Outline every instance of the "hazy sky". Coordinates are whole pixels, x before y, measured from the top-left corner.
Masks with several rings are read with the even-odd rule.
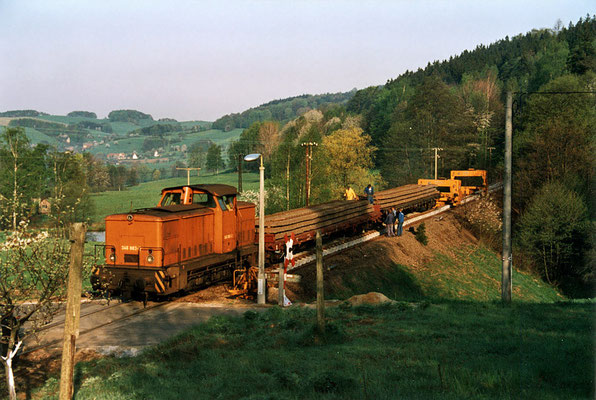
[[[565,26],[596,10],[594,1],[491,1],[487,0],[401,1],[248,0],[192,1],[114,1],[106,0],[52,1],[0,0],[0,110],[31,109],[62,115],[75,110],[94,111],[101,118],[114,109],[135,109],[151,114],[155,118],[171,117],[180,120],[213,120],[227,113],[239,112],[272,100],[298,95],[340,92],[384,83],[404,72],[426,66],[429,61],[442,60],[465,50],[537,28],[552,28],[559,18]]]

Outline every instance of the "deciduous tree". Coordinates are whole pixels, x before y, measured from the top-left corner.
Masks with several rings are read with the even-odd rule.
[[[366,186],[369,183],[374,183],[374,178],[369,172],[373,165],[372,159],[375,148],[370,145],[371,138],[363,133],[362,129],[354,127],[344,129],[340,129],[323,138],[323,151],[326,162],[325,174],[329,176],[332,183],[332,189],[337,199],[348,185],[353,185],[358,188]]]
[[[267,121],[262,123],[259,128],[259,140],[261,144],[262,154],[265,159],[269,159],[274,150],[276,149],[279,144],[280,140],[279,131],[279,123],[271,121]]]
[[[222,156],[221,146],[213,144],[209,148],[207,153],[206,162],[206,166],[207,170],[212,171],[216,171],[217,174],[221,168],[222,170],[225,166]]]
[[[528,252],[539,267],[540,271],[549,283],[558,282],[569,277],[576,277],[586,273],[584,265],[584,256],[589,249],[589,221],[587,209],[580,196],[568,189],[562,184],[558,182],[552,182],[544,185],[541,189],[532,199],[529,206],[522,216],[519,228],[519,242],[523,250]]]

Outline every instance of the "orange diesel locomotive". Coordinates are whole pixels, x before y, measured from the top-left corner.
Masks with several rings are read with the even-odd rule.
[[[164,188],[158,207],[142,209],[126,214],[108,215],[105,220],[106,226],[105,251],[106,263],[94,271],[92,282],[96,289],[106,289],[112,293],[116,292],[166,295],[182,290],[199,288],[220,280],[231,279],[233,269],[254,264],[256,251],[254,238],[255,232],[255,204],[238,201],[236,189],[229,185],[212,184],[208,185],[192,185]]]

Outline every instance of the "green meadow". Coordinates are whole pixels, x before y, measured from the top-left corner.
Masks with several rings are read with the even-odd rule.
[[[261,312],[248,311],[240,318],[217,317],[133,358],[110,357],[77,364],[75,368],[75,399],[405,399],[591,399],[593,395],[593,353],[591,328],[594,302],[529,303],[469,302],[454,301],[433,303],[425,302],[353,307],[346,305],[326,309],[325,333],[318,333],[315,324],[315,311],[304,307],[282,310],[277,307]],[[57,398],[59,379],[53,378],[35,392],[34,398]]]

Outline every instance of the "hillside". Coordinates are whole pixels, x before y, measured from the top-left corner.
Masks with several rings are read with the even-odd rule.
[[[32,144],[47,144],[61,151],[69,151],[77,153],[90,153],[100,160],[120,164],[140,163],[151,164],[156,168],[168,168],[177,163],[187,163],[188,153],[193,145],[199,145],[203,148],[208,148],[212,143],[221,146],[225,149],[230,142],[237,139],[241,133],[241,129],[233,129],[225,132],[211,128],[212,123],[204,121],[178,121],[167,118],[156,121],[150,115],[132,110],[111,111],[109,118],[97,119],[94,113],[81,111],[69,113],[67,116],[51,115],[33,110],[16,110],[0,113],[0,127],[22,127]]]
[[[407,229],[401,238],[382,237],[325,259],[325,294],[327,299],[346,299],[354,295],[371,292],[381,292],[393,300],[412,301],[428,300],[433,301],[454,300],[489,301],[500,300],[501,258],[482,244],[459,223],[452,211],[425,221],[428,244],[424,246],[416,240],[413,233]],[[513,298],[518,301],[537,302],[563,301],[565,297],[533,275],[520,271],[515,271],[513,281]],[[316,298],[315,285],[316,278],[313,264],[292,271],[303,276],[303,283],[299,286],[290,283],[290,298],[312,301]]]
[[[324,109],[331,106],[344,105],[351,99],[355,92],[353,91],[342,93],[312,95],[304,95],[271,101],[267,103],[244,111],[239,113],[225,115],[217,120],[213,123],[213,128],[225,131],[237,128],[248,128],[252,123],[273,120],[283,122],[287,122],[300,116],[311,109]]]

